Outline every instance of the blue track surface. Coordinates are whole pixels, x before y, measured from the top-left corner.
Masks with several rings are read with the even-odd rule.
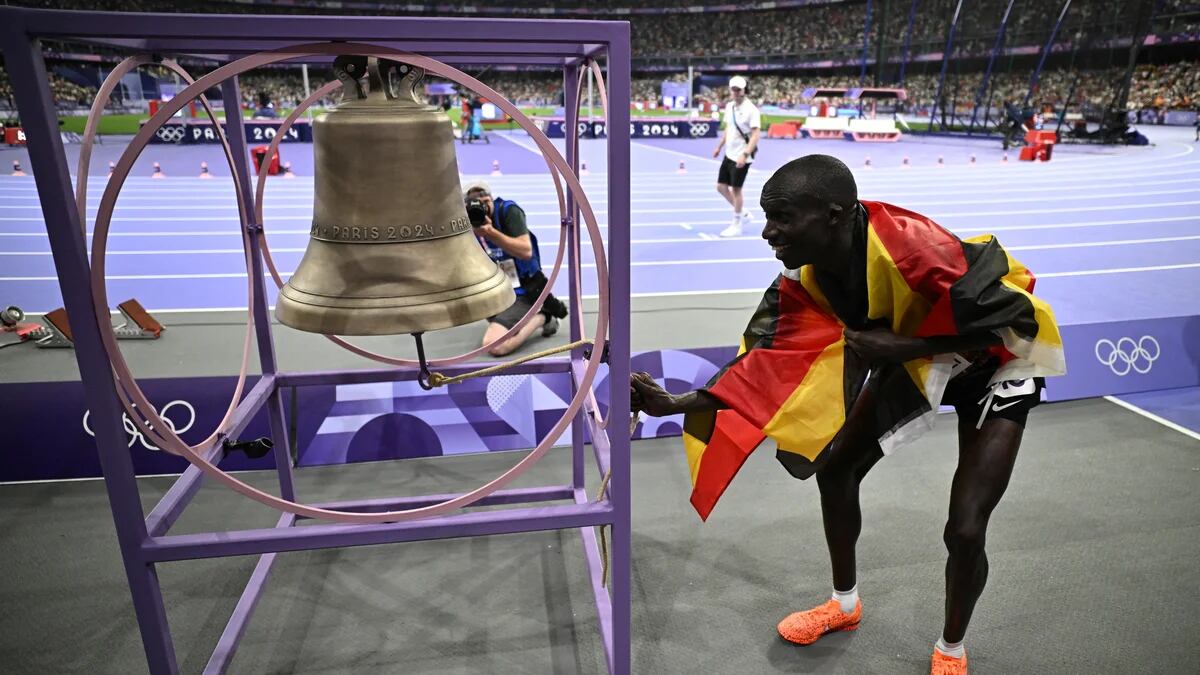
[[[843,142],[769,141],[747,183],[747,203],[756,207],[759,190],[772,169],[793,156],[815,152],[838,154],[856,169],[862,198],[893,202],[926,214],[964,237],[990,231],[1039,277],[1038,292],[1049,300],[1064,324],[1200,314],[1200,156],[1189,141],[1190,130],[1154,129],[1149,134],[1158,145],[1148,148],[1059,148],[1049,164],[1002,163],[995,143],[934,139],[872,145]],[[213,165],[217,179],[203,182],[191,176],[152,180],[140,175],[130,179],[119,200],[107,260],[109,295],[114,303],[133,296],[154,312],[244,307],[246,287],[229,174],[222,175],[209,149],[159,148],[167,174],[178,176],[204,158]],[[633,288],[636,295],[653,296],[762,291],[780,267],[756,232],[763,222],[759,211],[746,237],[716,239],[730,219],[730,208],[713,190],[716,163],[709,156],[713,141],[635,142],[633,158]],[[36,192],[31,178],[0,177],[0,302],[42,313],[62,305]],[[557,204],[529,137],[495,134],[491,145],[461,148],[459,165],[469,173],[486,173],[492,159],[501,159],[504,176],[485,176],[497,194],[521,203],[541,243],[543,261],[552,262],[558,240]],[[304,169],[308,145],[284,148],[295,160],[297,180],[271,179],[267,190],[265,224],[280,271],[293,271],[307,244],[313,186]],[[603,225],[606,182],[602,141],[586,143],[582,155],[592,173],[583,181]],[[111,146],[97,156],[88,215],[93,213],[106,180],[104,167],[120,148]],[[593,269],[585,269],[585,293],[595,294]],[[912,170],[901,170],[901,156],[911,156]],[[861,169],[868,153],[876,169]],[[680,161],[686,162],[687,174],[676,173]],[[945,168],[937,167],[936,157],[945,156]]]

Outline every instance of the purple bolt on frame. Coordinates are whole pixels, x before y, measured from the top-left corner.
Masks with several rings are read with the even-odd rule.
[[[609,98],[620,103],[630,99],[630,42],[627,22],[507,20],[501,36],[494,21],[421,17],[245,16],[68,12],[0,7],[0,43],[27,138],[31,169],[36,183],[65,306],[71,318],[77,359],[135,613],[151,673],[177,673],[178,668],[156,566],[171,561],[253,554],[261,557],[204,671],[218,673],[227,669],[264,589],[277,552],[561,529],[579,529],[590,574],[609,672],[630,673],[630,439],[620,415],[608,426],[586,402],[571,419],[573,470],[569,484],[495,490],[476,504],[520,505],[500,510],[457,512],[400,522],[357,524],[327,523],[295,528],[298,516],[283,512],[274,528],[177,535],[168,533],[199,487],[202,471],[190,465],[148,515],[142,507],[122,424],[123,407],[99,320],[93,299],[88,253],[39,40],[68,40],[151,54],[207,54],[218,64],[287,45],[350,43],[431,56],[448,65],[507,64],[561,67],[568,100],[576,100],[579,74],[601,56],[606,67]],[[236,183],[243,194],[254,321],[262,375],[237,404],[224,431],[232,438],[264,407],[269,411],[281,497],[292,502],[295,494],[280,387],[318,384],[413,380],[414,368],[305,373],[277,371],[258,232],[244,126],[236,114],[225,123]],[[608,109],[607,248],[597,251],[597,261],[608,258],[607,302],[610,411],[628,410],[630,275],[629,109],[623,103]],[[570,305],[578,306],[581,289],[573,274],[584,229],[595,237],[594,219],[582,228],[578,138],[568,139],[566,159],[547,157],[564,175],[569,190],[562,231],[564,244],[570,245]],[[458,495],[431,495],[313,505],[322,508],[363,514],[436,505]],[[603,351],[597,346],[591,366],[580,348],[566,358],[542,360],[508,372],[571,372],[574,390],[590,386],[584,375]],[[606,494],[594,499],[585,486],[584,427],[592,440],[600,476],[612,471]],[[602,562],[595,527],[611,526],[611,561],[608,587],[601,583]],[[220,83],[224,101],[240,101],[236,74]],[[206,459],[219,462],[220,438],[196,452]],[[578,107],[567,106],[567,129],[577,128]],[[570,335],[578,339],[585,327],[573,314]],[[465,365],[442,368],[447,376],[471,369]],[[312,51],[297,47],[295,60],[311,59]]]

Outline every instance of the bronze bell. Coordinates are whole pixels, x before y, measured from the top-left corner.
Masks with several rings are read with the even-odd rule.
[[[343,102],[314,121],[315,203],[309,243],[301,263],[280,292],[275,312],[282,324],[307,332],[346,335],[387,335],[424,332],[470,323],[499,313],[513,304],[515,297],[508,277],[486,254],[473,234],[463,203],[450,120],[442,110],[419,101],[415,90],[425,71],[406,64],[344,55],[335,60],[334,71],[343,82]],[[369,63],[371,79],[369,95],[362,87]]]

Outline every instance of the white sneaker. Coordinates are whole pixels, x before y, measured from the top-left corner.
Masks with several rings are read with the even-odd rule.
[[[742,216],[735,215],[732,222],[729,226],[719,233],[719,237],[732,237],[741,236],[743,232],[744,215]]]
[[[743,228],[747,227],[750,225],[752,218],[750,211],[746,210],[748,211],[744,211],[741,217],[741,224]]]

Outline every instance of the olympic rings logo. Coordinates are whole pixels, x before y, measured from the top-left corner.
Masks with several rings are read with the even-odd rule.
[[[184,138],[186,131],[182,125],[164,125],[155,131],[155,136],[165,143],[178,143]]]
[[[1145,335],[1136,341],[1129,337],[1123,337],[1114,342],[1104,338],[1097,342],[1094,349],[1096,357],[1100,363],[1110,368],[1116,376],[1125,376],[1132,371],[1141,374],[1147,374],[1151,369],[1153,364],[1160,356],[1160,346],[1156,339],[1149,335]]]
[[[704,122],[700,123],[690,123],[690,134],[694,137],[701,137],[705,136],[709,133],[710,129],[709,123]]]
[[[196,418],[194,407],[188,402],[181,400],[176,400],[168,403],[159,411],[159,415],[170,429],[177,434],[185,433],[194,425]],[[161,451],[158,447],[149,442],[126,413],[122,415],[124,429],[130,436],[127,447],[132,447],[135,442],[139,442],[146,449],[152,451]],[[83,428],[88,435],[95,437],[95,433],[90,426],[90,410],[86,410],[83,416],[82,422]],[[170,410],[176,407],[182,408],[183,412],[178,415],[181,420],[185,415],[187,420],[181,427],[170,415]]]

